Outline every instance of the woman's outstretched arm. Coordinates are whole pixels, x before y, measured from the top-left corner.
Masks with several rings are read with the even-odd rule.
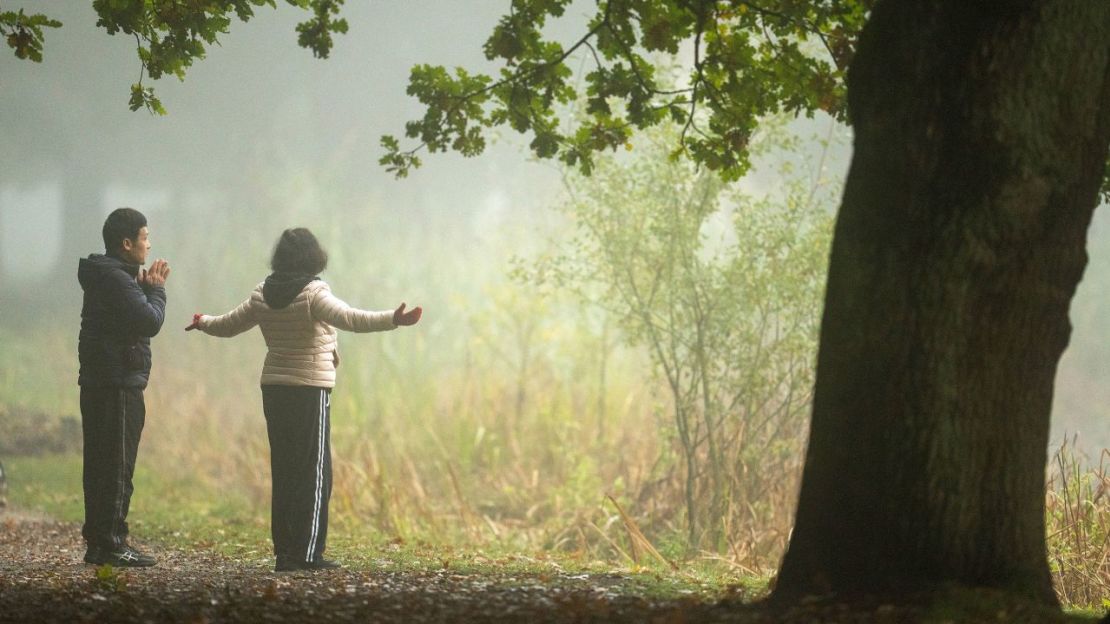
[[[212,316],[200,314],[195,314],[191,325],[185,328],[187,332],[192,329],[198,329],[209,335],[220,337],[231,337],[253,328],[257,323],[254,313],[251,298],[248,299],[231,311],[225,314],[217,316]]]
[[[360,333],[392,330],[396,328],[393,318],[394,310],[376,311],[368,311],[352,307],[332,294],[329,286],[323,285],[311,298],[311,314],[314,319],[325,322],[338,329]]]

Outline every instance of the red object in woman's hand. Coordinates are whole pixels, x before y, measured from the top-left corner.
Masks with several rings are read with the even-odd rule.
[[[409,311],[405,311],[406,304],[404,302],[394,311],[393,318],[393,322],[395,326],[410,326],[415,324],[420,320],[422,313],[422,308],[418,306]]]
[[[187,331],[194,330],[199,329],[200,325],[200,319],[202,315],[198,313],[193,315],[192,323],[184,329]]]

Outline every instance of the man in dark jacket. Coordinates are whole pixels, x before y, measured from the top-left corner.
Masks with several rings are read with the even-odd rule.
[[[132,480],[140,436],[145,422],[144,392],[151,367],[150,338],[158,333],[163,323],[166,300],[164,285],[170,270],[165,260],[155,260],[147,270],[143,270],[150,247],[146,218],[136,210],[122,207],[109,214],[102,231],[106,254],[93,254],[79,261],[78,278],[84,292],[78,350],[80,366],[79,379],[84,447],[83,477],[85,520],[82,532],[87,544],[86,563],[131,567],[154,566],[155,560],[128,545],[127,513],[133,489]]]

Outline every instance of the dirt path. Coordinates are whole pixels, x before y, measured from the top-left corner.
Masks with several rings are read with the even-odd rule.
[[[616,579],[600,576],[538,577],[456,573],[450,570],[416,573],[385,572],[359,569],[311,573],[275,573],[261,562],[239,562],[208,551],[190,551],[146,545],[161,561],[155,568],[123,571],[98,579],[96,567],[82,563],[83,546],[77,525],[54,521],[42,515],[11,510],[0,515],[0,622],[177,622],[202,624],[212,622],[552,622],[769,622],[774,620],[737,615],[730,610],[695,601],[654,601],[615,592]]]
[[[694,599],[653,600],[637,595],[624,577],[611,575],[527,574],[503,572],[464,573],[449,569],[417,572],[388,572],[371,569],[348,569],[324,572],[273,573],[270,560],[239,561],[208,551],[139,544],[161,560],[156,567],[108,574],[82,562],[84,550],[78,527],[39,514],[0,509],[0,623],[79,622],[213,624],[219,622],[298,622],[315,623],[364,622],[402,623],[506,622],[543,623],[614,622],[670,624],[739,622],[745,624],[799,623],[1006,622],[1089,622],[1093,619],[1067,617],[1041,608],[1006,604],[977,609],[975,614],[939,615],[935,610],[894,606],[870,599],[848,605],[807,602],[781,612],[762,606],[720,605]]]

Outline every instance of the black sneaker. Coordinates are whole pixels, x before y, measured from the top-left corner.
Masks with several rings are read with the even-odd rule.
[[[299,570],[302,562],[298,562],[293,560],[278,558],[275,565],[274,572],[283,572]]]
[[[102,548],[94,546],[89,546],[84,556],[84,561],[90,564],[101,565],[104,558],[104,551]]]
[[[341,568],[340,564],[330,560],[322,559],[315,561],[294,561],[278,559],[274,568],[275,572],[302,571],[309,571],[333,569]]]
[[[99,549],[90,548],[86,553],[85,561],[92,564],[101,565],[107,564],[116,567],[149,567],[156,564],[156,560],[152,557],[126,545],[115,550]]]

